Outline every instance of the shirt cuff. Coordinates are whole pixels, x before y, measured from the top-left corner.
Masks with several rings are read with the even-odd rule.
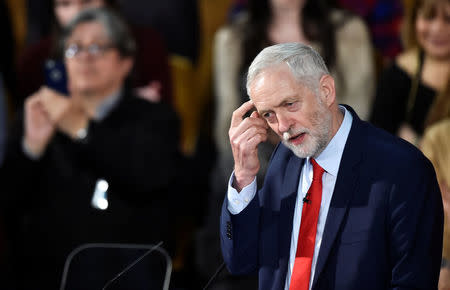
[[[241,211],[245,209],[247,205],[251,202],[254,197],[256,193],[257,189],[256,176],[250,184],[246,186],[239,192],[232,186],[235,176],[233,171],[228,184],[227,198],[228,200],[228,206],[227,208],[231,214],[235,215],[240,213]]]

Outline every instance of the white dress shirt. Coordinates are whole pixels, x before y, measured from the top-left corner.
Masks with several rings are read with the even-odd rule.
[[[311,274],[309,288],[310,290],[314,277],[315,269],[319,252],[326,220],[337,177],[340,163],[343,152],[350,130],[353,118],[349,112],[341,105],[340,109],[344,114],[344,119],[338,131],[324,150],[315,160],[325,171],[322,178],[322,198],[318,221],[314,252],[311,268]],[[310,162],[310,158],[307,158],[301,170],[295,209],[294,214],[291,241],[289,265],[285,285],[285,290],[289,289],[290,280],[294,265],[299,231],[300,227],[303,204],[303,200],[312,182],[313,172],[312,166]],[[230,178],[227,195],[228,201],[228,209],[231,214],[238,214],[249,204],[256,194],[257,189],[256,178],[239,193],[232,186],[232,182],[234,178],[234,172]]]

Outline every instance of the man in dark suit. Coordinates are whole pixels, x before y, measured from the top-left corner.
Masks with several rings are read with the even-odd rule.
[[[231,273],[242,274],[259,272],[259,289],[375,289],[436,289],[441,259],[443,220],[442,201],[432,165],[414,146],[360,120],[352,108],[336,104],[334,81],[319,54],[309,47],[298,43],[288,43],[268,47],[259,54],[250,66],[247,79],[247,89],[251,99],[234,112],[229,132],[235,165],[221,214],[221,242],[223,257]],[[259,169],[257,145],[267,138],[269,126],[283,141],[275,150],[262,188],[257,191],[255,177]],[[243,117],[252,107],[257,109],[248,117]]]
[[[171,222],[171,207],[176,200],[173,185],[178,179],[176,173],[179,166],[179,130],[177,115],[168,105],[146,101],[131,94],[125,85],[125,80],[132,68],[135,51],[134,41],[120,18],[110,10],[104,9],[82,11],[66,29],[64,39],[65,57],[69,86],[69,96],[65,96],[46,86],[26,99],[23,118],[19,120],[10,136],[4,165],[1,169],[2,203],[8,210],[8,225],[11,244],[11,262],[15,267],[17,289],[59,289],[65,259],[73,249],[85,243],[122,243],[155,244],[162,240],[166,249],[170,246],[174,229]],[[95,275],[104,280],[96,288],[102,288],[106,280],[112,278],[129,263],[95,268]],[[86,277],[83,283],[93,286]],[[154,272],[143,275],[146,280]],[[141,289],[129,285],[128,289]]]

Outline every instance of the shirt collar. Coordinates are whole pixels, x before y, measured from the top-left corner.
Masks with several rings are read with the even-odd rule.
[[[119,90],[115,92],[109,96],[97,107],[96,112],[94,118],[94,120],[99,121],[101,121],[106,118],[109,114],[118,104],[121,98],[122,94],[122,89],[119,89]]]
[[[344,114],[344,118],[340,127],[327,146],[322,152],[315,160],[326,172],[334,176],[337,176],[339,168],[340,162],[343,152],[352,124],[353,118],[350,112],[343,106],[339,106],[339,108]],[[309,163],[309,158],[307,160]]]

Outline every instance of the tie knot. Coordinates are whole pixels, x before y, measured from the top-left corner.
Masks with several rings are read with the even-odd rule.
[[[321,180],[323,174],[325,170],[313,159],[311,157],[311,162],[313,166],[313,181],[316,180]]]

